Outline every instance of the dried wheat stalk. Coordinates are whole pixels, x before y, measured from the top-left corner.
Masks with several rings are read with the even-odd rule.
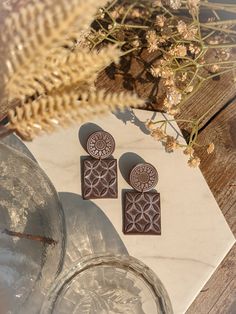
[[[62,87],[78,84],[84,82],[91,83],[95,81],[97,77],[97,74],[108,66],[113,62],[118,63],[121,53],[113,44],[101,50],[99,53],[95,50],[91,52],[87,49],[83,48],[79,48],[72,51],[67,51],[66,53],[62,54],[54,60],[50,59],[46,61],[44,67],[38,68],[31,72],[22,79],[16,80],[7,85],[12,98],[24,100],[29,97],[37,93],[40,94],[49,93],[54,89],[58,89]]]
[[[7,44],[8,39],[12,37],[12,34],[20,32],[19,35],[21,37],[20,33],[24,34],[23,36],[25,36],[25,31],[26,33],[28,31],[27,27],[30,20],[34,19],[36,21],[39,15],[45,10],[46,6],[46,0],[44,2],[34,1],[33,3],[29,4],[25,7],[24,5],[19,12],[12,12],[10,16],[6,19],[3,32],[1,34],[1,39],[5,45],[6,44]],[[28,33],[30,36],[29,31]]]
[[[123,92],[119,94],[116,93],[108,94],[103,90],[90,92],[86,91],[82,92],[74,90],[75,89],[69,90],[66,89],[60,93],[57,92],[49,96],[44,96],[21,107],[16,107],[15,110],[10,110],[8,116],[9,121],[8,128],[15,131],[19,136],[25,140],[32,140],[37,135],[43,132],[51,132],[59,125],[64,127],[75,122],[82,122],[94,115],[98,116],[110,111],[114,111],[118,108],[121,109],[130,106],[135,107],[143,105],[143,102],[135,95]]]
[[[107,0],[69,0],[60,0],[56,2],[52,0],[45,0],[44,4],[29,5],[8,19],[5,24],[5,33],[0,34],[2,42],[9,43],[9,56],[6,61],[8,69],[5,79],[5,89],[10,104],[16,99],[21,104],[9,109],[7,130],[16,131],[20,137],[26,140],[31,140],[40,133],[53,131],[57,125],[66,126],[76,121],[82,121],[107,112],[128,106],[141,106],[144,102],[136,96],[128,93],[114,94],[107,94],[103,91],[96,91],[92,86],[97,77],[98,73],[113,62],[118,62],[121,55],[120,51],[114,45],[106,47],[99,52],[95,51],[92,52],[85,48],[77,45],[82,30],[88,28],[98,7],[105,4]]]
[[[6,77],[6,88],[12,84],[13,82],[21,79],[23,75],[28,73],[39,66],[38,63],[42,64],[42,60],[52,52],[49,50],[64,45],[71,41],[75,40],[79,35],[82,30],[88,28],[93,19],[92,18],[99,6],[103,5],[107,1],[101,0],[96,1],[92,0],[80,1],[76,0],[64,1],[60,0],[53,7],[49,8],[41,14],[35,15],[35,11],[32,12],[31,5],[27,6],[12,18],[6,21],[6,28],[10,30],[15,24],[15,30],[9,34],[1,31],[1,39],[4,44],[8,42],[9,52],[9,60],[7,60],[8,68],[8,74]],[[28,22],[27,27],[23,27],[25,21],[23,17],[28,16]],[[52,0],[47,0],[47,2],[52,3]]]

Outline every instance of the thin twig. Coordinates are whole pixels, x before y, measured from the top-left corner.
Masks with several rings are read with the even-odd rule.
[[[17,237],[19,238],[31,240],[41,242],[44,244],[52,245],[56,245],[57,243],[58,242],[52,239],[52,238],[40,236],[39,235],[35,235],[24,233],[17,232],[6,229],[5,229],[1,232],[13,237]]]

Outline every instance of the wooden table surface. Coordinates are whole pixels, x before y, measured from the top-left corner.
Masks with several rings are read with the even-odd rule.
[[[184,104],[183,112],[180,117],[184,119],[193,118],[198,118],[211,106],[215,104],[214,108],[205,118],[202,122],[199,137],[199,144],[206,144],[212,141],[215,145],[215,150],[213,154],[209,155],[202,149],[198,149],[197,153],[201,160],[201,164],[200,168],[226,219],[233,233],[236,235],[236,84],[233,80],[232,74],[227,74],[215,80],[208,81],[201,89]],[[222,262],[216,271],[199,294],[188,310],[187,314],[236,314],[236,244],[234,246]],[[98,87],[104,87],[110,91],[134,90],[142,97],[152,97],[155,83],[148,81],[146,75],[142,70],[140,60],[130,59],[127,57],[126,61],[122,64],[124,75],[116,72],[112,67],[101,75],[98,81]],[[149,61],[147,56],[144,56],[147,67]],[[180,125],[180,129],[185,129],[185,125]]]

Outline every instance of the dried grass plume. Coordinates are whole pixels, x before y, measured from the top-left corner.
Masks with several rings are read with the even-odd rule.
[[[88,30],[99,7],[106,4],[107,0],[69,0],[60,0],[56,2],[52,0],[46,0],[42,3],[35,2],[24,7],[18,12],[13,14],[5,21],[4,30],[0,35],[0,40],[6,47],[6,56],[5,63],[7,70],[4,79],[4,86],[8,101],[5,105],[9,109],[7,129],[14,131],[25,140],[31,140],[37,135],[43,132],[51,132],[58,126],[66,126],[76,121],[83,121],[119,108],[132,105],[134,107],[144,104],[136,95],[126,93],[110,94],[102,90],[96,91],[94,84],[100,71],[104,69],[112,63],[118,63],[122,53],[114,44],[101,49],[92,51],[80,44],[81,35],[84,30]],[[18,106],[11,107],[16,102]]]

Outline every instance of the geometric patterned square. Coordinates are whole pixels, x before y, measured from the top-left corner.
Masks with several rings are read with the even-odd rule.
[[[157,192],[147,192],[143,193],[132,190],[125,193],[125,200],[123,216],[123,230],[124,234],[138,234],[142,235],[144,234],[157,235],[161,235],[161,222],[160,199],[160,194]]]
[[[117,190],[117,159],[96,159],[88,158],[83,161],[82,191],[83,197],[85,199],[113,198],[117,198],[118,195]]]

